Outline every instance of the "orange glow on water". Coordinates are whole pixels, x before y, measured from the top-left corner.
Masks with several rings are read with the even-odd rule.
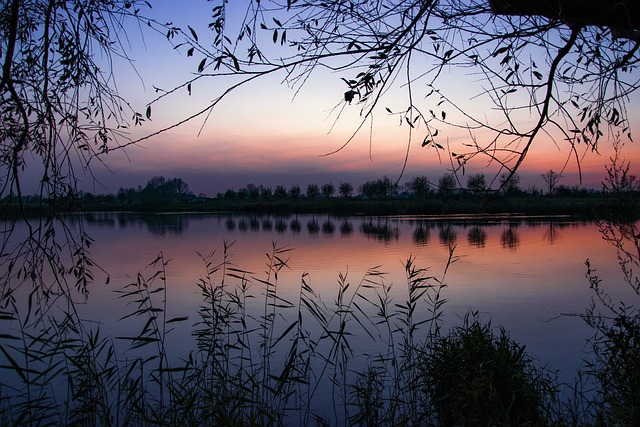
[[[407,278],[403,263],[412,256],[417,267],[424,268],[430,285],[437,285],[447,264],[450,248],[454,247],[455,262],[449,267],[441,297],[446,299],[443,309],[443,329],[459,324],[467,312],[477,311],[482,318],[503,326],[541,360],[561,370],[571,379],[581,359],[580,354],[591,331],[579,318],[562,314],[581,313],[588,307],[592,295],[586,275],[585,261],[589,259],[614,300],[630,301],[634,294],[623,286],[614,248],[603,240],[594,224],[559,220],[537,220],[533,218],[485,218],[478,222],[453,217],[438,219],[395,217],[336,217],[324,215],[257,216],[247,215],[154,215],[96,213],[85,216],[85,228],[95,240],[91,257],[110,274],[110,284],[100,271],[96,271],[96,282],[90,286],[90,302],[78,308],[84,316],[101,323],[101,330],[135,328],[135,321],[120,321],[132,308],[115,292],[140,277],[149,278],[162,266],[148,266],[161,252],[166,262],[166,282],[156,279],[149,289],[166,288],[169,316],[189,316],[189,327],[196,322],[203,299],[197,284],[207,280],[207,267],[199,254],[208,254],[215,250],[209,268],[222,265],[224,241],[230,246],[226,265],[245,271],[223,278],[221,269],[210,276],[212,283],[220,285],[223,279],[229,291],[243,283],[237,276],[244,276],[249,286],[248,310],[263,306],[264,279],[275,283],[275,274],[267,272],[268,255],[274,246],[293,249],[276,254],[289,265],[278,272],[278,296],[297,304],[303,278],[317,293],[329,310],[335,310],[341,274],[346,277],[348,300],[357,290],[369,300],[355,299],[374,321],[378,311],[369,304],[385,294],[381,284],[388,286],[391,308],[407,300]],[[367,289],[358,287],[374,267],[385,275],[369,278],[380,284]],[[429,301],[420,301],[417,317],[428,316]],[[179,339],[183,346],[192,339],[188,330]]]

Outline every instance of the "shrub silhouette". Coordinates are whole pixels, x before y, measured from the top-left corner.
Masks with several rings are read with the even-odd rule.
[[[483,324],[475,318],[470,322],[468,315],[463,326],[454,328],[447,336],[436,337],[431,344],[425,363],[426,384],[440,424],[446,426],[517,425],[534,426],[551,424],[545,415],[545,405],[554,395],[552,380],[543,369],[537,367],[525,351],[524,347],[514,342],[501,327],[498,336],[492,331],[490,323]]]

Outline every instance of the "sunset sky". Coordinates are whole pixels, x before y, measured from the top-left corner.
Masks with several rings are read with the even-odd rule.
[[[282,83],[285,74],[272,75],[242,87],[218,105],[204,123],[205,116],[120,151],[111,152],[104,160],[109,169],[95,163],[93,171],[99,182],[95,185],[88,175],[80,176],[82,190],[98,193],[116,192],[118,188],[143,186],[151,176],[180,177],[188,182],[193,192],[212,196],[229,188],[239,188],[251,183],[269,186],[299,184],[304,190],[309,183],[352,182],[356,188],[365,181],[386,176],[397,180],[402,170],[408,142],[408,126],[399,126],[399,118],[386,113],[384,106],[395,112],[406,109],[408,104],[406,90],[390,91],[376,112],[369,144],[370,129],[368,123],[344,150],[329,156],[322,156],[343,145],[358,127],[360,108],[356,103],[346,106],[337,120],[346,86],[339,76],[323,70],[317,70],[298,93]],[[174,49],[162,35],[131,26],[126,43],[130,45],[129,53],[134,61],[135,70],[123,61],[116,63],[116,80],[120,92],[137,111],[144,112],[147,103],[158,96],[154,88],[170,89],[193,76],[202,56],[187,57],[184,49]],[[174,123],[204,107],[227,87],[231,80],[204,79],[193,84],[191,97],[184,89],[167,100],[153,106],[152,121],[132,130],[130,137],[135,139]],[[561,171],[571,154],[567,146],[556,146],[542,135],[519,171],[523,188],[544,186],[540,173],[550,169]],[[188,24],[196,29],[201,39],[212,38],[206,26],[209,21],[211,3],[193,0],[179,4],[164,0],[151,2],[154,8],[148,14],[186,29]],[[438,158],[434,150],[420,147],[423,136],[419,129],[414,134],[402,183],[417,175],[425,175],[435,181],[452,167],[446,151]],[[484,104],[474,96],[478,91],[469,70],[449,69],[450,78],[441,80],[443,93],[472,109],[483,108]],[[602,141],[599,155],[591,152],[581,161],[583,185],[599,189],[611,151],[611,143]],[[453,146],[469,140],[469,134],[458,129],[442,129],[443,138],[438,141]],[[562,185],[579,185],[576,161],[570,159],[563,173]],[[636,175],[640,151],[636,143],[626,142],[624,156],[632,162],[632,170]],[[485,160],[478,160],[467,169],[467,173],[484,172],[489,176],[492,170]],[[640,124],[639,113],[631,107],[632,133]],[[413,102],[428,111],[433,100],[419,99]],[[637,97],[629,105],[638,105]]]

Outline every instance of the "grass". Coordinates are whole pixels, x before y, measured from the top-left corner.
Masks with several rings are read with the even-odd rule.
[[[608,304],[618,317],[602,316],[596,305],[584,315],[598,333],[593,342],[593,359],[585,373],[598,388],[592,399],[578,387],[567,402],[562,400],[555,374],[542,366],[501,328],[495,328],[471,313],[451,331],[442,331],[447,271],[456,260],[452,249],[441,276],[418,267],[411,257],[405,261],[406,295],[403,301],[392,300],[385,275],[378,266],[355,280],[345,273],[338,273],[336,294],[329,300],[314,291],[309,274],[302,274],[297,295],[285,297],[278,282],[288,265],[291,248],[272,245],[262,273],[246,271],[233,263],[233,245],[225,242],[219,253],[202,254],[203,274],[196,282],[202,301],[196,317],[169,315],[167,307],[167,271],[171,265],[161,252],[146,269],[116,293],[127,311],[121,317],[122,330],[113,336],[105,336],[98,325],[82,318],[72,294],[85,295],[72,288],[65,292],[42,294],[39,288],[3,291],[0,343],[0,424],[5,425],[341,425],[392,426],[515,425],[525,426],[572,425],[634,425],[638,417],[639,361],[638,316],[632,308]],[[192,349],[172,346],[172,336],[188,332],[194,340]],[[588,275],[600,303],[609,303],[595,274]],[[630,284],[637,286],[636,274],[627,267]],[[624,261],[629,252],[620,252]]]

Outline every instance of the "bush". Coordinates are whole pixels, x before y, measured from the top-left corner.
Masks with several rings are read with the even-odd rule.
[[[501,327],[497,336],[489,323],[485,324],[474,318],[471,322],[467,316],[463,326],[453,329],[448,336],[435,337],[425,358],[425,383],[440,425],[484,426],[493,425],[519,425],[534,426],[551,424],[547,415],[547,405],[552,402],[556,394],[554,379],[544,370],[536,366],[524,347],[514,342]]]

